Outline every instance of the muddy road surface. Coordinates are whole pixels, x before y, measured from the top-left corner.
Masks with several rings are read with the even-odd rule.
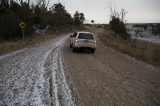
[[[96,53],[92,54],[87,51],[75,53],[73,53],[71,48],[69,48],[69,36],[65,35],[50,40],[12,53],[6,55],[0,56],[0,106],[160,106],[160,70],[142,62],[138,61],[111,48],[104,46],[102,42],[97,39],[97,48]]]
[[[94,55],[88,52],[89,51],[85,51],[78,53],[73,53],[71,49],[69,47],[69,41],[67,40],[65,45],[63,48],[64,58],[66,67],[69,72],[71,80],[72,80],[75,88],[75,92],[76,92],[78,96],[77,97],[81,104],[79,105],[90,106],[160,106],[160,78],[159,69],[153,68],[153,67],[142,62],[140,62],[111,48],[104,46],[103,43],[98,40],[97,45],[97,50]]]

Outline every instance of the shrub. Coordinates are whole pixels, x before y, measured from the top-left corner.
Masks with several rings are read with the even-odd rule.
[[[112,16],[111,21],[109,23],[112,30],[114,31],[115,35],[118,35],[116,34],[120,35],[121,38],[126,39],[130,38],[130,34],[129,36],[126,31],[125,24],[124,25],[123,21],[120,21],[122,20],[118,17]]]
[[[21,31],[18,25],[19,20],[18,17],[17,17],[14,15],[6,14],[0,17],[0,24],[1,22],[0,27],[0,39],[9,40],[13,39],[17,37],[20,37],[21,35]]]

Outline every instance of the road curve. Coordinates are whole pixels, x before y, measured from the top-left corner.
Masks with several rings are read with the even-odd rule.
[[[11,53],[6,55],[0,56],[0,106],[6,106],[4,105],[13,106],[31,105],[36,106],[62,106],[60,105],[69,106],[73,106],[75,105],[72,99],[71,91],[68,85],[63,66],[61,53],[61,49],[64,43],[67,38],[67,36],[61,36],[46,42],[40,43],[42,44],[37,44],[32,47],[26,48],[22,50]]]
[[[69,46],[69,41],[68,36],[61,36],[54,39],[26,48],[22,50],[11,53],[6,55],[0,56],[0,106],[20,106],[24,105],[43,106],[76,106],[74,105],[83,106],[149,106],[160,106],[160,70],[156,68],[144,63],[137,60],[129,56],[123,54],[111,48],[105,46],[102,42],[97,39],[97,49],[94,55],[88,52],[73,53]]]

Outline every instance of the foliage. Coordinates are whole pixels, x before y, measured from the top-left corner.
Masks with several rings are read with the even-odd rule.
[[[77,23],[77,19],[76,21],[74,17],[73,19],[70,14],[66,11],[65,7],[60,3],[53,4],[51,7],[49,7],[50,3],[51,0],[38,0],[31,5],[31,4],[30,0],[9,0],[1,0],[0,5],[0,40],[10,40],[23,37],[22,36],[22,32],[19,26],[19,24],[22,20],[23,21],[25,22],[27,26],[25,29],[25,37],[31,36],[34,31],[33,28],[33,26],[42,26],[47,27],[45,26],[57,27],[70,27]],[[79,21],[77,25],[82,25],[85,19],[83,13],[78,13],[78,21]]]
[[[6,13],[7,12],[9,8],[9,4],[8,0],[1,0],[0,3],[0,13]]]
[[[1,24],[0,25],[0,39],[5,39],[9,40],[14,38],[17,37],[21,37],[18,35],[22,35],[20,34],[21,32],[18,25],[18,21],[19,21],[18,17],[14,16],[16,15],[9,14],[5,14],[4,16],[3,14],[3,18],[1,15],[0,20]]]
[[[6,0],[3,4],[2,2],[5,0],[2,0],[0,5],[1,9],[0,16],[0,24],[1,22],[0,27],[0,40],[3,39],[10,40],[16,38],[22,37],[22,32],[20,28],[19,29],[19,24],[22,20],[23,21],[27,24],[27,28],[25,30],[26,35],[32,35],[30,34],[34,31],[32,31],[31,23],[29,22],[31,22],[31,18],[30,17],[32,14],[32,12],[27,3],[23,3],[23,5],[20,4],[14,1],[10,1],[10,6],[5,4],[9,4],[8,0],[7,2]]]
[[[93,20],[91,20],[92,25],[95,21]]]
[[[60,3],[57,3],[55,4],[51,7],[49,11],[51,16],[52,16],[52,20],[51,18],[49,22],[51,25],[55,24],[57,26],[64,26],[73,25],[74,22],[72,21],[74,21],[69,13],[66,11],[64,6]]]
[[[83,23],[85,20],[84,14],[77,11],[76,11],[74,15],[74,19],[75,25],[79,27],[83,25]]]
[[[119,13],[115,10],[114,9],[113,14],[111,10],[111,18],[109,23],[112,30],[114,31],[115,35],[118,35],[116,34],[120,35],[121,38],[126,39],[130,38],[130,35],[127,34],[126,28],[124,22],[125,15],[127,12],[123,9],[122,8],[120,13]]]
[[[109,24],[110,24],[111,29],[114,31],[115,35],[119,34],[123,39],[128,39],[128,35],[129,36],[126,31],[125,24],[124,25],[123,21],[120,20],[120,18],[113,16]]]

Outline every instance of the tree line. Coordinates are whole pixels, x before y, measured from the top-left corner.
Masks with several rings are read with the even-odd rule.
[[[10,40],[23,37],[22,36],[22,32],[20,26],[19,28],[19,23],[21,22],[25,22],[27,27],[24,30],[27,37],[33,35],[34,31],[33,26],[39,25],[43,26],[47,26],[48,24],[51,28],[67,27],[82,27],[85,20],[85,17],[83,13],[76,11],[73,17],[72,17],[70,13],[67,12],[64,5],[63,6],[60,2],[51,5],[51,0],[38,0],[34,2],[34,3],[29,0],[24,0],[26,1],[20,0],[0,0],[0,40]]]

